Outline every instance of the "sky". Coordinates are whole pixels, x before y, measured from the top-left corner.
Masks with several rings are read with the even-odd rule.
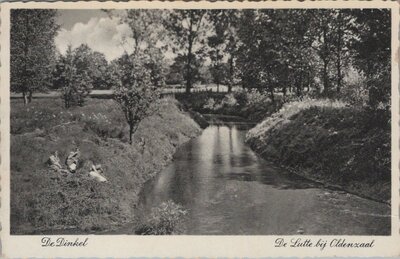
[[[119,24],[116,19],[108,17],[107,14],[100,10],[59,10],[59,14],[57,21],[61,28],[55,40],[56,48],[64,55],[69,44],[74,48],[75,48],[82,44],[86,44],[95,51],[103,53],[108,61],[110,61],[122,55],[126,51],[131,54],[133,43],[131,38],[130,40],[131,30],[126,24]]]

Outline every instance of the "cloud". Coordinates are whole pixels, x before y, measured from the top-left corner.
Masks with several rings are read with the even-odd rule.
[[[116,19],[95,17],[90,19],[87,23],[76,23],[70,30],[64,29],[60,30],[55,40],[55,44],[61,53],[64,55],[70,43],[73,49],[82,44],[86,44],[95,51],[103,53],[106,57],[106,59],[110,61],[122,55],[124,51],[132,54],[134,44],[131,37],[132,33],[128,25],[124,24],[119,24]]]

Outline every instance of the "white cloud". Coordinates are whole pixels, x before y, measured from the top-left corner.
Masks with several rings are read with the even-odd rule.
[[[82,44],[86,44],[95,51],[103,53],[109,61],[110,61],[122,55],[124,51],[132,54],[134,44],[132,38],[130,37],[132,33],[128,25],[124,24],[119,24],[116,19],[106,18],[99,18],[92,18],[86,23],[76,23],[70,30],[62,29],[59,32],[55,40],[55,43],[57,47],[62,54],[66,52],[68,45],[71,44],[73,49]]]

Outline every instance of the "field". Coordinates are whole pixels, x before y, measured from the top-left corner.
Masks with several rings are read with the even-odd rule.
[[[158,109],[154,115],[143,120],[134,136],[133,145],[128,144],[128,129],[125,120],[114,100],[89,99],[83,107],[75,107],[65,111],[60,99],[34,99],[32,103],[26,106],[19,100],[12,100],[11,109],[11,228],[12,234],[55,233],[73,229],[75,234],[107,230],[135,220],[135,206],[143,183],[159,172],[170,160],[178,146],[200,133],[200,128],[187,112],[182,111],[176,101],[171,99],[162,99],[157,105]],[[47,162],[50,155],[58,151],[62,165],[68,153],[78,147],[82,153],[76,174],[61,175],[49,169]],[[97,182],[87,177],[91,164],[101,164],[108,182],[104,183]]]

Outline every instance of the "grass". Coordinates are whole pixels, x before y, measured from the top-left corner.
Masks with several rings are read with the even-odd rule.
[[[281,107],[284,101],[282,96],[276,96],[273,103],[266,93],[262,93],[254,89],[252,90],[238,90],[234,92],[226,94],[226,93],[205,92],[188,94],[176,94],[176,98],[187,108],[203,114],[213,114],[237,116],[243,117],[247,119],[247,121],[254,122],[258,122],[272,114]]]
[[[200,133],[200,128],[188,114],[179,109],[176,100],[164,99],[158,104],[159,108],[156,114],[143,120],[134,136],[134,144],[128,145],[128,129],[122,114],[113,100],[89,99],[85,106],[64,110],[59,99],[39,99],[27,106],[18,101],[12,101],[11,108],[11,228],[12,234],[47,233],[58,229],[75,228],[74,234],[105,230],[134,220],[135,208],[142,185],[163,168],[170,160],[177,147],[186,141]],[[64,176],[51,171],[46,164],[49,156],[58,150],[62,163],[69,152],[77,147],[81,150],[81,157],[77,173]],[[108,183],[97,183],[88,177],[89,167],[93,163],[102,165]]]
[[[336,185],[349,191],[360,195],[382,201],[390,200],[391,159],[390,146],[390,125],[379,123],[379,119],[366,110],[352,107],[337,101],[308,99],[303,101],[288,103],[283,106],[281,110],[265,120],[249,131],[246,137],[247,143],[258,153],[263,157],[291,169],[295,172],[312,179],[331,185]]]

